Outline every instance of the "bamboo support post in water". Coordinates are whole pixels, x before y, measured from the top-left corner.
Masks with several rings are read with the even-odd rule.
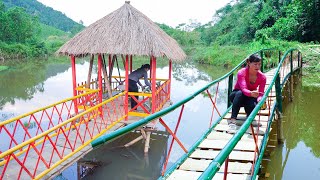
[[[143,137],[141,134],[140,136],[128,143],[123,146],[128,147],[143,139]]]
[[[128,143],[123,146],[128,147],[143,139],[146,139],[147,138],[146,133],[144,129],[139,130],[141,131],[141,135],[135,139]]]
[[[109,98],[113,97],[112,96],[111,88],[108,80],[108,75],[105,67],[103,64],[102,68],[103,74],[105,80],[105,84],[107,88]]]
[[[291,50],[290,59],[290,94],[289,101],[292,102],[293,98],[293,85],[294,81],[293,74],[293,53]]]
[[[142,135],[144,138],[144,139],[148,138],[146,136],[146,133],[144,129],[142,129],[140,130]]]
[[[151,133],[152,132],[148,131],[146,132],[147,136],[147,139],[146,137],[144,152],[145,154],[148,153],[149,148],[150,146],[149,145],[150,141],[150,137]]]
[[[86,88],[90,88],[90,86],[91,80],[90,82],[92,71],[93,65],[94,55],[91,55],[89,69],[88,75],[87,79]]]
[[[290,77],[290,94],[289,101],[292,102],[293,100],[293,92],[294,84],[294,80],[293,73]]]
[[[283,134],[282,119],[282,114],[278,109],[276,110],[277,116],[277,134],[278,144],[282,144],[284,141]]]

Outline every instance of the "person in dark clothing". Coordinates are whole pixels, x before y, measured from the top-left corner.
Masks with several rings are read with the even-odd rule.
[[[229,126],[231,130],[236,130],[236,120],[241,106],[243,106],[248,117],[256,105],[261,99],[264,94],[264,91],[266,83],[266,76],[260,71],[261,65],[261,57],[257,55],[253,54],[247,60],[247,66],[239,71],[237,75],[237,80],[234,89],[230,95],[230,100],[233,104],[232,108],[232,112],[230,121]]]
[[[144,90],[145,86],[143,86],[139,80],[139,79],[143,77],[144,79],[145,85],[150,87],[151,89],[151,85],[149,81],[148,80],[148,75],[147,73],[150,69],[150,65],[148,64],[144,64],[138,69],[129,74],[129,92],[138,92],[138,89],[137,82]],[[131,108],[134,108],[137,104],[137,103],[132,97],[131,99]],[[136,96],[134,97],[137,99],[140,97]]]

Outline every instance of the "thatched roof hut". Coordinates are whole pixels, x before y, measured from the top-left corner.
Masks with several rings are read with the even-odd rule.
[[[185,59],[186,55],[175,40],[168,35],[146,16],[129,4],[127,1],[123,6],[106,16],[92,24],[79,33],[60,48],[57,53],[66,55],[83,56],[99,54],[114,54],[146,56],[161,57],[166,57],[169,59],[180,61]]]

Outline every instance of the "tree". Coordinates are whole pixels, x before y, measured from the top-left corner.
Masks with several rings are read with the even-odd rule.
[[[27,14],[23,8],[13,7],[15,8],[10,8],[7,12],[3,12],[0,16],[1,20],[1,30],[2,34],[0,36],[1,40],[6,42],[17,43],[25,43],[30,39],[33,37],[35,29],[34,24],[35,26],[36,22],[29,14]]]

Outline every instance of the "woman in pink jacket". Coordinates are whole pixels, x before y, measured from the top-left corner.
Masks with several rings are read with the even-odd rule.
[[[229,124],[230,130],[236,130],[236,122],[237,116],[241,107],[243,106],[248,117],[255,107],[256,105],[261,99],[264,94],[264,92],[266,81],[266,76],[260,71],[261,65],[261,57],[253,53],[247,60],[247,66],[238,71],[237,77],[237,81],[235,85],[234,89],[230,95],[230,99],[233,105],[232,110],[231,118]]]

